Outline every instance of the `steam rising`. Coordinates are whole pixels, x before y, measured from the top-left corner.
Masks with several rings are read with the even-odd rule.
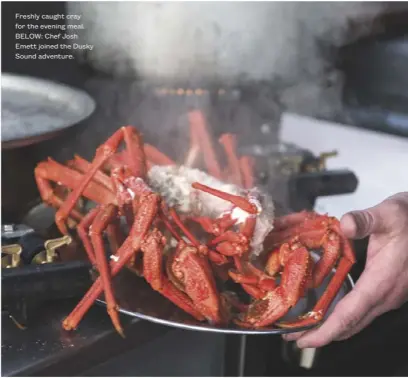
[[[341,79],[332,68],[331,56],[325,56],[325,51],[331,53],[330,48],[339,46],[355,36],[348,34],[349,20],[362,17],[368,20],[382,10],[382,3],[332,2],[300,3],[296,2],[78,2],[68,2],[69,12],[82,14],[86,31],[81,33],[79,43],[89,43],[95,45],[94,51],[87,51],[86,57],[96,69],[120,76],[136,74],[147,81],[159,83],[198,83],[217,82],[226,84],[252,80],[279,81],[281,102],[291,110],[307,113],[333,111],[339,106]]]

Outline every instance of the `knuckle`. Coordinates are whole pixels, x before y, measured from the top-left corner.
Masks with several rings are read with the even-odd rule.
[[[407,203],[398,197],[393,197],[395,198],[391,198],[386,201],[387,207],[387,211],[388,213],[396,218],[408,217],[407,213],[408,209],[408,207]]]
[[[354,300],[351,304],[355,310],[352,312],[362,316],[370,310],[374,306],[379,302],[385,299],[389,291],[389,283],[385,280],[379,280],[375,283],[366,279],[370,276],[366,275],[365,277],[365,281],[358,282],[354,290]],[[349,307],[344,310],[350,313],[350,309]]]
[[[359,320],[357,315],[354,314],[349,312],[343,312],[339,317],[339,324],[342,331],[346,334],[350,332],[357,324]]]
[[[396,195],[384,201],[384,206],[381,211],[384,219],[387,219],[387,222],[393,230],[398,232],[403,231],[408,224],[408,201],[400,196]]]
[[[390,295],[387,299],[385,303],[386,307],[390,310],[396,310],[398,309],[407,301],[408,297],[408,291],[403,290],[403,288],[399,289],[396,289],[394,295]]]
[[[377,306],[376,316],[379,316],[384,313],[398,309],[400,307],[401,303],[397,295],[390,294],[389,296],[384,299],[384,301]]]
[[[363,294],[361,297],[362,305],[368,310],[380,302],[384,302],[389,296],[391,288],[390,285],[390,280],[381,279],[377,281],[376,286],[371,287],[370,290],[366,290],[361,293]]]

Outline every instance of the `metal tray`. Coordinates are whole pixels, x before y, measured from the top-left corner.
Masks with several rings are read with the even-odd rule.
[[[51,138],[65,129],[76,124],[90,116],[96,108],[95,101],[85,92],[52,81],[7,73],[2,73],[1,83],[2,109],[1,120],[2,126],[1,134],[2,148],[11,148],[24,146],[42,141]]]
[[[250,334],[282,334],[298,332],[316,327],[320,324],[305,327],[301,327],[290,329],[284,329],[272,326],[261,329],[244,329],[232,324],[226,327],[213,326],[206,323],[197,321],[188,314],[187,314],[151,288],[143,279],[124,269],[114,280],[114,291],[119,307],[120,312],[127,315],[168,326],[189,330],[220,333],[245,335]],[[328,276],[319,288],[309,291],[307,296],[299,301],[298,304],[281,320],[290,320],[311,310],[319,297],[321,296],[328,284],[335,270],[333,268],[333,273]],[[348,275],[339,292],[329,308],[326,318],[333,310],[336,304],[353,288],[354,284],[352,277]],[[102,297],[96,302],[106,307],[106,303]],[[312,252],[312,256],[316,260],[319,258],[317,253]]]

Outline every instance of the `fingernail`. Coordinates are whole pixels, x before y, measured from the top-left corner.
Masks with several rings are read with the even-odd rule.
[[[353,217],[354,221],[354,237],[359,239],[362,238],[366,237],[368,235],[373,231],[374,219],[372,215],[369,211],[365,210],[361,211],[353,211],[349,213]]]
[[[365,219],[364,213],[361,211],[354,211],[356,212],[351,212],[352,217],[353,216],[355,224],[356,229],[355,232],[355,236],[357,237],[361,235],[365,235],[367,232],[367,223]]]
[[[346,237],[354,238],[358,232],[358,225],[356,219],[357,218],[354,213],[350,212],[342,216],[340,222],[341,228]]]

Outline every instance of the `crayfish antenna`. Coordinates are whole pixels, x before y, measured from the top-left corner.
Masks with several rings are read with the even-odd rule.
[[[256,205],[250,202],[246,199],[240,196],[230,194],[207,186],[197,182],[192,183],[192,188],[205,192],[222,199],[229,202],[250,214],[254,215],[258,214],[258,209]]]

